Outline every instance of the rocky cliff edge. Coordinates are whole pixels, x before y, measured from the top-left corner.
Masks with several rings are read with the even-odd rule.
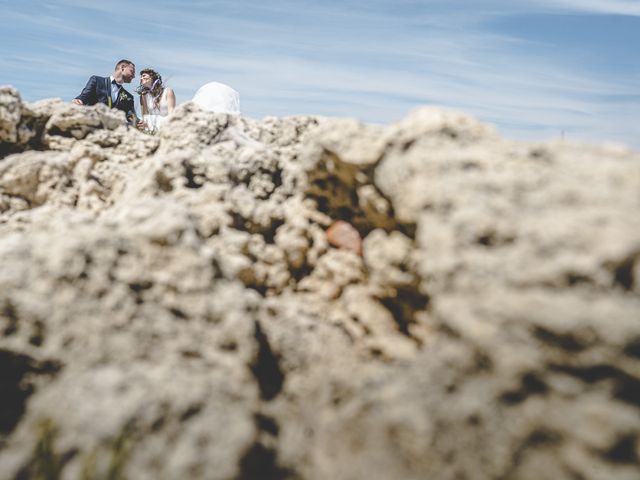
[[[462,114],[424,108],[389,126],[365,125],[354,120],[305,117],[251,119],[202,111],[191,103],[178,107],[158,135],[148,136],[124,125],[124,116],[103,106],[79,107],[56,99],[24,104],[15,88],[1,87],[0,102],[0,478],[101,479],[581,479],[632,480],[640,475],[640,155],[621,146],[514,142],[501,139],[492,128]]]

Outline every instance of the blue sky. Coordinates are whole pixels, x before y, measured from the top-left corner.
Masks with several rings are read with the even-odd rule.
[[[0,0],[0,83],[17,86],[26,102],[57,96],[69,100],[78,94],[91,74],[108,75],[120,57],[135,61],[138,71],[147,65],[159,70],[176,92],[178,103],[189,100],[200,85],[210,81],[224,82],[240,92],[242,114],[258,119],[267,116],[310,114],[358,118],[371,123],[388,123],[398,120],[418,105],[435,105],[466,112],[494,125],[507,138],[537,140],[561,137],[592,142],[615,141],[640,149],[640,0],[403,0],[335,1],[283,0],[263,1],[197,0],[145,2],[118,0],[96,2],[88,0]]]

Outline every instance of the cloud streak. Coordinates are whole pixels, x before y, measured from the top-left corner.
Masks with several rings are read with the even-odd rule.
[[[599,14],[620,15],[627,15],[640,16],[640,3],[635,0],[544,0],[546,1],[539,0],[531,2],[534,4],[540,4],[554,10],[570,10],[576,12],[595,13]]]

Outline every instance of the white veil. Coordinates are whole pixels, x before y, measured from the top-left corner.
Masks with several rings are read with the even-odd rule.
[[[214,112],[236,114],[240,114],[240,104],[239,93],[232,88],[224,84],[216,82],[211,82],[200,87],[193,97],[192,101],[205,110]]]

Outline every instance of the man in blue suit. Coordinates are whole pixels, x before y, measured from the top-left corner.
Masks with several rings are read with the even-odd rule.
[[[83,90],[72,102],[78,105],[93,105],[97,103],[102,103],[111,108],[115,108],[124,111],[129,123],[135,124],[136,120],[134,101],[132,94],[125,90],[122,85],[124,83],[130,83],[135,77],[135,65],[129,60],[123,59],[118,62],[112,75],[108,77],[91,76]]]

